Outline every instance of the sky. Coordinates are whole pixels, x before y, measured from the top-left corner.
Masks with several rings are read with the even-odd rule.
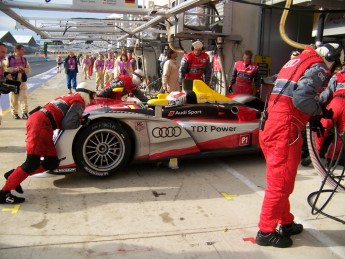
[[[44,11],[26,10],[13,8],[12,10],[16,12],[19,15],[26,17],[56,17],[60,18],[79,17],[105,18],[111,14],[96,14],[86,13],[66,12]],[[10,31],[14,35],[25,35],[34,36],[35,40],[39,40],[41,38],[36,33],[30,30],[26,29],[15,29],[16,21],[11,18],[4,13],[0,11],[0,31]],[[72,4],[73,0],[52,0],[48,3],[45,2],[45,0],[6,0],[8,1],[32,3],[45,4],[49,5],[50,3],[57,4]],[[143,0],[138,0],[138,3],[141,4]]]

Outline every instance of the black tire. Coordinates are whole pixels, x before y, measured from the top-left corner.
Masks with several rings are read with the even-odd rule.
[[[131,145],[129,137],[126,131],[118,123],[108,120],[104,120],[102,121],[96,121],[82,131],[75,143],[73,152],[74,158],[78,166],[88,173],[95,176],[104,177],[113,174],[127,164],[129,158],[131,153]]]

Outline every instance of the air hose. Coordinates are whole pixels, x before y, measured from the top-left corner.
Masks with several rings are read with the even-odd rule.
[[[304,49],[307,45],[296,42],[290,39],[287,35],[285,31],[285,25],[288,13],[292,3],[292,0],[287,0],[286,2],[285,9],[283,12],[280,22],[279,29],[281,37],[287,44],[295,48],[300,49]]]
[[[307,126],[307,136],[309,153],[314,167],[323,180],[320,187],[318,191],[310,193],[307,199],[308,203],[312,209],[311,211],[312,215],[320,214],[338,222],[345,224],[345,221],[340,219],[323,211],[336,193],[345,191],[345,186],[340,182],[344,179],[345,168],[344,164],[340,173],[335,171],[340,166],[339,163],[342,156],[345,144],[344,137],[339,134],[337,126],[333,121],[334,128],[328,131],[334,134],[334,140],[333,138],[334,147],[329,146],[327,152],[324,156],[329,157],[327,156],[332,150],[332,158],[327,161],[323,163],[319,155],[319,151],[317,149],[315,145],[315,133],[310,129],[314,127],[313,126],[311,121]],[[329,194],[328,198],[320,205],[319,199],[321,195],[326,193]],[[342,145],[341,149],[336,159],[335,160],[338,143],[338,140],[340,140]],[[326,189],[326,184],[333,188]]]

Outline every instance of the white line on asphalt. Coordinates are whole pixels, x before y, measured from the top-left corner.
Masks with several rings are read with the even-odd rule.
[[[316,229],[313,225],[309,223],[304,221],[297,217],[295,217],[298,222],[302,224],[307,228],[305,231],[309,232],[312,236],[318,240],[323,244],[335,254],[339,256],[340,258],[344,258],[345,250],[342,245],[338,243],[332,239],[327,235],[317,230]],[[227,172],[228,172],[243,183],[250,189],[257,194],[263,198],[264,196],[264,191],[263,189],[259,187],[249,179],[241,174],[233,168],[229,167],[228,165],[221,161],[219,161],[219,165]]]

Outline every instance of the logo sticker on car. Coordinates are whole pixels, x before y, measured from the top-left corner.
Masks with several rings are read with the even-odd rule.
[[[178,116],[178,115],[182,116],[186,116],[190,115],[191,116],[198,115],[202,115],[202,110],[179,110],[175,111],[171,111],[168,113],[168,117],[174,116]]]
[[[178,137],[181,135],[182,131],[180,127],[174,126],[176,127],[159,127],[153,128],[152,133],[153,137],[158,138],[165,138]]]
[[[143,121],[138,121],[140,122],[136,122],[135,125],[135,130],[138,131],[143,131],[141,130],[145,129],[145,125]]]
[[[237,127],[225,126],[215,126],[211,125],[213,126],[191,126],[192,132],[235,132]]]
[[[250,144],[250,134],[243,134],[245,135],[240,135],[239,140],[239,146],[246,146]]]

